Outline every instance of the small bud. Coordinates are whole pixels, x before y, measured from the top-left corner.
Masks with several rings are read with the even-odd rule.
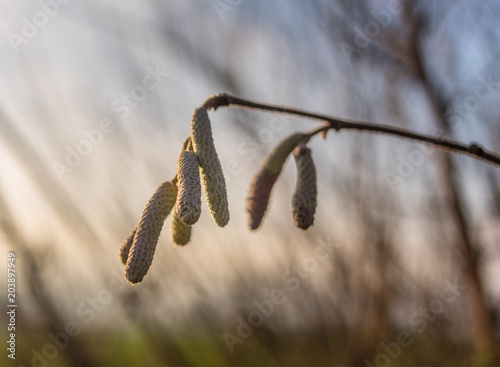
[[[177,186],[171,182],[168,181],[161,184],[157,189],[147,204],[143,212],[134,237],[133,243],[130,250],[126,264],[125,275],[128,281],[133,284],[140,282],[146,274],[152,262],[158,240],[164,221],[172,209],[175,203],[177,194]]]
[[[189,225],[196,223],[200,216],[201,210],[201,190],[200,175],[197,156],[193,152],[189,151],[182,151],[178,159],[177,175],[178,179],[178,190],[176,206],[176,214],[180,220]]]
[[[294,195],[292,201],[292,212],[296,226],[305,230],[313,224],[317,201],[316,170],[312,158],[310,149],[304,145],[300,145],[294,149],[294,156],[297,168],[297,181]]]
[[[249,214],[249,225],[252,230],[257,229],[260,225],[267,209],[272,189],[278,177],[287,158],[300,141],[304,139],[307,135],[298,133],[290,136],[282,141],[269,153],[257,174],[255,175],[250,187],[249,195],[247,203],[247,211]]]
[[[214,144],[212,136],[212,132],[208,114],[204,107],[196,109],[192,117],[191,136],[194,151],[199,161],[205,194],[210,211],[214,220],[218,226],[223,227],[228,223],[230,219],[225,181],[222,169]]]
[[[177,245],[182,246],[186,245],[190,240],[191,236],[192,226],[184,223],[175,213],[172,217],[171,239],[173,243]]]
[[[132,245],[133,241],[136,231],[135,227],[134,230],[130,232],[130,233],[127,238],[122,245],[119,253],[122,264],[125,265],[127,261],[129,252]]]

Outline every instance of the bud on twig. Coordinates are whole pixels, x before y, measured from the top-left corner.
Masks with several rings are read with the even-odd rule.
[[[200,216],[201,210],[201,190],[200,175],[197,156],[193,152],[185,150],[180,153],[178,160],[177,174],[178,180],[178,190],[176,206],[176,214],[180,220],[189,225],[196,223]]]
[[[172,209],[176,201],[177,189],[176,185],[169,181],[161,184],[157,189],[145,207],[136,231],[126,264],[125,275],[128,281],[133,284],[141,281],[146,274],[152,262],[155,250],[164,221]]]
[[[294,156],[297,168],[297,181],[294,195],[292,201],[292,212],[296,226],[305,230],[313,224],[317,201],[316,170],[312,158],[310,148],[304,145],[300,145],[294,149]]]
[[[173,243],[180,246],[184,246],[190,241],[192,229],[192,226],[184,223],[175,213],[172,217],[171,239]]]
[[[205,107],[197,108],[192,116],[191,137],[194,151],[198,159],[200,165],[205,194],[210,211],[214,220],[218,226],[223,227],[229,222],[229,212],[227,194],[225,181],[221,165],[214,144],[212,136],[212,132],[208,114]]]
[[[281,142],[269,153],[260,169],[254,178],[251,184],[247,205],[247,210],[249,214],[249,225],[252,230],[257,229],[260,225],[267,209],[272,189],[278,177],[287,158],[300,141],[304,139],[307,135],[298,133],[290,136]]]

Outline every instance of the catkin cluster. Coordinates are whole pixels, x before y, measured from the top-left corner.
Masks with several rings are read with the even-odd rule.
[[[260,225],[267,209],[272,189],[279,175],[286,160],[295,147],[307,136],[304,134],[298,133],[290,136],[282,141],[269,153],[257,174],[255,175],[250,187],[247,203],[247,210],[249,218],[249,225],[252,230],[257,229]]]
[[[175,206],[171,226],[171,240],[175,245],[184,246],[191,240],[192,227],[199,219],[201,212],[201,187],[202,183],[210,212],[217,225],[223,228],[230,220],[226,185],[221,165],[214,144],[210,121],[205,106],[196,109],[192,117],[190,137],[184,142],[177,164],[177,175],[173,180],[162,183],[154,193],[146,205],[138,225],[129,235],[121,247],[119,253],[121,261],[125,266],[125,277],[132,284],[142,281],[152,262],[158,240],[165,220]],[[316,173],[310,149],[305,145],[313,134],[296,133],[281,141],[268,155],[251,183],[247,204],[250,229],[258,229],[266,212],[273,187],[278,178],[289,155],[293,152],[297,169],[297,182],[292,201],[292,212],[295,224],[305,230],[313,224],[317,201]]]
[[[151,198],[145,208],[138,225],[129,235],[119,250],[120,259],[125,266],[125,276],[130,283],[137,283],[142,281],[152,262],[159,236],[165,220],[175,205],[175,211],[172,217],[171,238],[175,245],[184,246],[191,240],[192,225],[198,221],[201,213],[201,189],[200,170],[209,209],[217,225],[223,227],[229,222],[229,212],[225,180],[213,141],[211,127],[206,108],[195,109],[192,119],[190,138],[186,140],[178,159],[176,179],[161,184]]]
[[[294,150],[294,157],[296,162],[297,172],[297,181],[295,190],[292,201],[292,213],[296,226],[304,230],[308,228],[313,224],[317,201],[316,170],[312,158],[310,148],[304,145],[299,145]]]
[[[204,107],[196,109],[192,117],[191,130],[191,141],[200,166],[204,189],[209,209],[215,222],[218,226],[223,227],[228,223],[230,219],[225,181],[222,169],[214,144],[211,127],[207,111]]]
[[[134,284],[142,281],[148,270],[152,262],[158,240],[164,221],[172,209],[175,203],[177,194],[177,186],[173,183],[168,181],[161,184],[157,189],[147,204],[144,210],[139,223],[136,229],[126,262],[125,275],[128,281]],[[123,247],[127,247],[127,240]]]

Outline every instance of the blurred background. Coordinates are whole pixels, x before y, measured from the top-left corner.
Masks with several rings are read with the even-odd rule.
[[[262,102],[286,105],[348,119],[377,122],[480,145],[500,153],[499,1],[311,1],[187,0],[182,2],[42,0],[0,3],[2,14],[0,109],[0,259],[5,270],[8,251],[16,253],[17,287],[16,361],[9,360],[4,348],[1,358],[14,366],[446,366],[498,365],[500,286],[500,167],[392,137],[340,132],[310,141],[317,169],[319,200],[314,226],[306,232],[294,227],[290,204],[296,177],[294,160],[289,159],[277,183],[262,227],[254,233],[247,228],[245,204],[249,183],[267,153],[286,135],[316,127],[313,121],[236,108],[223,108],[210,113],[215,141],[227,181],[232,222],[223,230],[214,224],[205,205],[188,247],[173,247],[170,238],[170,217],[165,224],[152,266],[143,282],[132,287],[124,278],[118,251],[158,184],[175,176],[177,154],[189,133],[191,112],[211,94],[225,92]],[[7,313],[1,312],[0,336],[8,341]],[[2,271],[0,294],[3,303],[7,301],[7,275]]]

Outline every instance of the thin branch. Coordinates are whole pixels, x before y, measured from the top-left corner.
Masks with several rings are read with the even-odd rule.
[[[493,164],[500,165],[500,156],[490,152],[486,151],[480,146],[474,143],[469,145],[465,145],[456,141],[428,136],[406,130],[384,125],[366,122],[343,120],[329,116],[310,112],[298,109],[250,101],[223,93],[211,96],[201,105],[208,110],[228,106],[235,106],[294,115],[324,121],[329,123],[329,129],[333,129],[338,132],[341,130],[357,130],[396,136],[414,140],[435,146],[443,149],[470,155],[476,158],[481,159]]]

